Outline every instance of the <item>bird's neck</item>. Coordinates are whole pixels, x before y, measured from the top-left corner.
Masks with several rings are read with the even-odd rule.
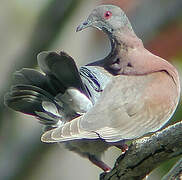
[[[131,52],[133,49],[140,48],[140,47],[143,48],[143,44],[141,40],[141,39],[138,38],[134,32],[134,31],[126,29],[127,30],[121,29],[123,30],[118,30],[112,33],[113,34],[108,34],[108,36],[110,40],[111,46],[111,50],[109,54],[106,58],[110,62],[112,63],[113,62],[111,61],[116,59],[118,54],[121,54],[123,58],[126,57],[130,50]]]
[[[112,64],[115,59],[117,59],[118,54],[120,54],[121,53],[123,57],[125,57],[129,51],[135,48],[139,47],[143,47],[143,44],[141,40],[135,35],[134,31],[130,29],[122,30],[119,29],[111,34],[112,33],[106,32],[110,41],[111,46],[111,50],[110,52],[104,59],[96,61],[92,63],[87,64],[87,65],[92,66],[106,66],[111,63]]]
[[[110,40],[111,46],[111,50],[108,56],[101,60],[88,64],[88,66],[99,66],[104,69],[108,72],[114,75],[120,75],[118,74],[129,75],[144,75],[149,74],[155,72],[164,71],[168,73],[173,79],[178,88],[178,92],[180,91],[178,74],[175,68],[169,63],[163,59],[154,55],[144,48],[142,41],[136,36],[134,32],[128,32],[128,31],[124,33],[118,32],[116,32],[112,34],[108,34]]]
[[[120,50],[118,51],[122,51],[126,52],[135,48],[142,47],[143,47],[143,45],[142,40],[138,38],[134,32],[135,31],[130,30],[127,28],[128,29],[117,30],[114,32],[113,33],[110,37],[110,39],[113,39],[116,45],[114,46],[118,46],[116,48]]]
[[[116,74],[113,72],[118,72],[119,69],[124,68],[124,66],[126,66],[128,62],[128,54],[134,50],[135,49],[139,48],[143,48],[143,44],[142,42],[135,34],[132,30],[127,30],[129,29],[123,30],[123,28],[121,32],[121,30],[118,30],[112,33],[113,34],[108,34],[108,36],[110,40],[111,46],[111,50],[109,54],[105,59],[104,57],[104,67],[110,72],[114,74]]]
[[[179,79],[178,74],[175,68],[169,63],[165,60],[159,57],[154,55],[144,48],[142,40],[141,40],[136,36],[134,32],[131,31],[127,31],[123,33],[120,33],[123,31],[117,31],[110,38],[112,49],[108,57],[108,61],[113,62],[113,65],[112,63],[108,66],[111,73],[114,72],[115,75],[119,74],[132,75],[142,75],[160,71],[164,71],[168,73],[173,79],[175,83],[178,87],[178,89],[180,89],[179,84]],[[118,56],[119,55],[120,60],[121,61],[117,62]]]

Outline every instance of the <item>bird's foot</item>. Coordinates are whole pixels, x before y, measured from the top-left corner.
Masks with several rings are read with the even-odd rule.
[[[123,155],[124,154],[125,154],[128,149],[128,145],[127,144],[124,144],[120,145],[115,145],[117,148],[121,149]]]
[[[129,149],[127,143],[126,145],[124,140],[118,142],[114,142],[110,143],[111,145],[116,147],[120,149],[122,152],[122,154],[125,154],[128,149]]]

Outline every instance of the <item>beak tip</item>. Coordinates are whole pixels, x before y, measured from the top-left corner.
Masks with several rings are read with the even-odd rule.
[[[88,27],[89,27],[89,23],[86,21],[84,22],[82,22],[84,23],[80,25],[76,28],[76,32],[78,32]]]
[[[76,29],[76,32],[78,32],[82,30],[82,28],[80,24]]]

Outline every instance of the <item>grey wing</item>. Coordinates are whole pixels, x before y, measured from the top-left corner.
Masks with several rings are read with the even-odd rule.
[[[120,86],[118,86],[118,80],[116,77],[112,78],[103,91],[100,95],[96,103],[87,113],[80,117],[75,119],[61,127],[45,133],[42,137],[42,141],[47,142],[58,142],[71,140],[76,139],[83,139],[81,138],[92,139],[98,138],[100,137],[107,141],[118,141],[126,138],[126,136],[121,136],[120,130],[123,130],[122,134],[127,131],[127,127],[132,127],[132,121],[128,121],[130,115],[136,111],[135,107],[137,106],[137,101],[140,97],[136,94],[139,89],[133,88],[132,84],[129,84],[128,81],[133,80],[124,75],[120,80]],[[125,104],[131,105],[130,108],[126,108]],[[135,101],[132,101],[132,99],[135,95]],[[123,127],[120,126],[124,123]],[[143,107],[138,107],[139,109]]]
[[[133,139],[141,136],[147,133],[156,131],[163,126],[165,122],[169,119],[171,113],[164,104],[156,104],[155,108],[151,102],[150,102],[152,97],[146,93],[148,90],[143,87],[148,87],[149,83],[155,78],[155,74],[152,74],[144,76],[119,76],[114,78],[108,85],[99,99],[96,105],[84,116],[80,120],[80,128],[86,131],[93,132],[97,133],[99,136],[108,142],[114,142],[119,141],[123,139]],[[165,94],[162,98],[165,100]],[[160,86],[159,82],[156,86]]]
[[[154,132],[160,129],[170,118],[174,111],[176,107],[177,102],[176,98],[172,99],[169,95],[169,92],[175,95],[176,91],[176,87],[174,81],[164,72],[158,72],[150,74],[143,76],[114,76],[106,86],[104,90],[101,94],[96,103],[87,113],[71,121],[63,126],[47,132],[42,136],[42,141],[47,142],[56,142],[67,141],[77,139],[94,139],[101,138],[108,142],[115,142],[120,141],[126,139],[134,139],[144,135],[150,132]],[[174,105],[171,109],[171,103]],[[168,91],[165,91],[167,87]]]

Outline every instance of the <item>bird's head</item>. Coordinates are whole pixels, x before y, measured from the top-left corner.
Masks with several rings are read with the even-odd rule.
[[[132,28],[132,27],[126,15],[120,7],[112,5],[100,5],[95,8],[88,17],[87,20],[77,27],[77,31],[80,31],[89,27],[93,27],[103,31],[108,34],[113,34],[115,31],[123,29],[123,30],[125,29],[133,31]]]

